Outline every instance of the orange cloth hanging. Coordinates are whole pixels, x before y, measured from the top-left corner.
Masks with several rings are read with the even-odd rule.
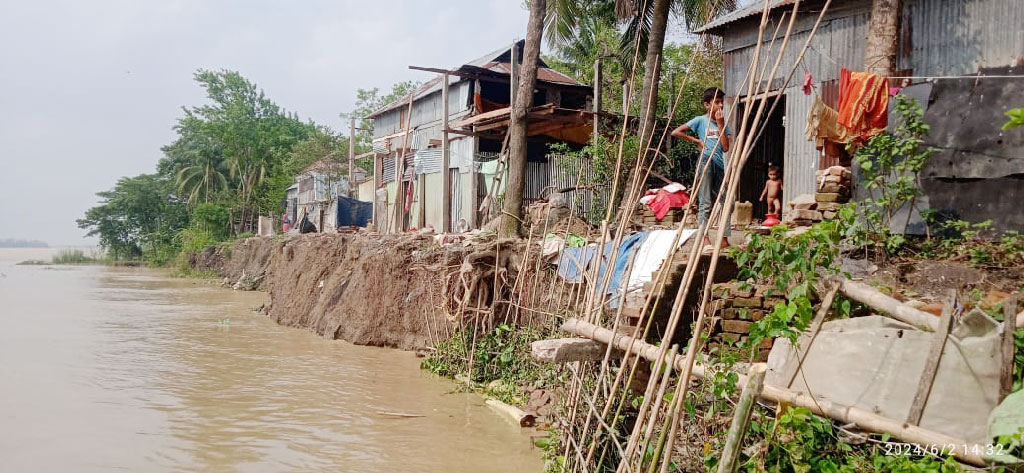
[[[866,139],[878,134],[885,129],[887,125],[889,90],[888,78],[865,72],[852,72],[848,69],[842,68],[840,76],[840,96],[837,122],[850,130],[861,139]]]

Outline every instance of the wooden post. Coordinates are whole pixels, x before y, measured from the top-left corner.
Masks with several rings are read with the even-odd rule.
[[[514,42],[510,51],[510,108],[515,103],[515,99],[517,92],[517,80],[518,76],[516,67],[517,63],[517,46],[518,42]]]
[[[449,76],[446,72],[441,75],[442,85],[442,159],[441,163],[442,173],[442,228],[438,231],[442,233],[452,232],[451,211],[452,204],[451,187],[450,160],[449,123]]]
[[[717,473],[733,473],[741,450],[742,440],[748,426],[754,402],[762,391],[767,367],[766,363],[758,363],[751,366],[748,373],[747,381],[743,389],[730,427],[728,431],[726,441],[718,467]]]
[[[373,159],[373,185],[372,196],[374,205],[372,211],[372,220],[378,232],[383,232],[383,229],[386,218],[386,209],[384,216],[380,215],[378,207],[380,204],[377,197],[377,191],[381,188],[382,182],[382,157],[374,152]]]
[[[1011,392],[1013,384],[1014,360],[1015,348],[1016,312],[1018,301],[1016,297],[1010,297],[1003,302],[1004,320],[1004,328],[1001,347],[1002,358],[999,403]]]
[[[598,141],[599,131],[599,117],[602,107],[601,87],[602,79],[602,66],[601,59],[599,56],[595,61],[593,92],[593,122],[592,141],[596,147]]]
[[[950,290],[950,299],[944,307],[940,318],[939,325],[934,334],[934,338],[920,381],[917,391],[908,415],[908,424],[919,425],[928,398],[930,394],[937,370],[951,325],[952,319],[957,306],[957,290]]]
[[[405,203],[407,198],[404,186],[405,156],[409,145],[411,130],[411,121],[415,92],[410,92],[406,123],[404,130],[403,144],[396,162],[395,172],[396,176],[395,222],[394,233],[400,233],[405,231],[404,220],[405,222]]]
[[[356,185],[354,177],[355,159],[355,118],[350,116],[349,152],[348,169],[348,178],[349,190],[348,195],[351,199],[356,197]]]

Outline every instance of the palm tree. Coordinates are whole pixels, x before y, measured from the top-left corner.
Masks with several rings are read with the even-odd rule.
[[[223,169],[224,161],[218,149],[209,143],[201,143],[191,142],[183,151],[189,164],[178,171],[175,176],[177,189],[180,194],[186,197],[188,202],[193,204],[198,201],[209,202],[210,198],[218,192],[226,188],[228,184],[227,177]]]

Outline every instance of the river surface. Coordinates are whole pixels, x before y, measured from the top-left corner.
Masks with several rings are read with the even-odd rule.
[[[48,259],[52,250],[0,249],[0,472],[200,471],[205,472],[538,472],[543,468],[537,451],[520,429],[486,406],[478,395],[455,393],[455,385],[418,369],[419,360],[410,353],[330,341],[303,330],[282,327],[252,310],[265,302],[266,294],[226,290],[201,281],[174,278],[156,270],[76,266],[15,266],[16,262],[32,258]],[[398,417],[389,412],[423,417]]]

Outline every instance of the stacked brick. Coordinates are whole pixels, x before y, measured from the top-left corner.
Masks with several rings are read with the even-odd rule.
[[[638,210],[634,215],[633,221],[635,225],[643,227],[648,227],[656,225],[669,226],[674,226],[684,218],[684,210],[680,208],[671,209],[661,220],[658,220],[653,211],[645,205],[642,211]]]
[[[793,199],[789,204],[792,208],[786,212],[783,218],[783,222],[791,226],[806,226],[825,219],[830,219],[835,216],[841,204],[849,201],[851,193],[851,172],[848,168],[840,166],[834,166],[827,169],[816,171],[817,192],[813,194],[803,194]]]
[[[746,342],[752,324],[761,319],[774,308],[775,304],[785,302],[785,298],[778,296],[768,296],[770,287],[765,285],[744,285],[734,282],[729,283],[716,284],[713,289],[714,298],[721,301],[717,306],[714,315],[716,323],[711,342],[713,346],[735,345],[740,342]],[[773,340],[763,340],[759,348],[759,361],[765,361],[772,346]]]

